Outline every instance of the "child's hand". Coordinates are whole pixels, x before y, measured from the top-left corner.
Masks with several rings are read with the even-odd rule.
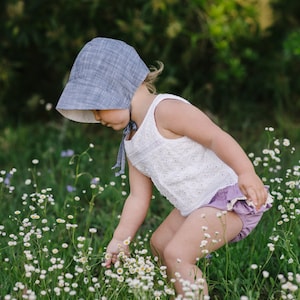
[[[266,203],[268,195],[267,191],[262,181],[261,180],[255,173],[251,172],[252,173],[246,173],[239,175],[239,187],[240,189],[244,194],[247,198],[247,199],[252,201],[258,211],[264,203]]]
[[[129,256],[129,250],[130,238],[129,238],[125,240],[120,240],[113,238],[110,242],[107,247],[105,258],[105,262],[103,264],[105,267],[110,268],[112,264],[115,264],[118,260],[119,257],[118,257],[121,253],[127,256]]]

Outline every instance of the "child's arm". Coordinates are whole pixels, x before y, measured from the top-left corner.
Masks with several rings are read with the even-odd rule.
[[[105,266],[110,267],[112,263],[116,263],[118,252],[124,251],[127,255],[129,251],[128,245],[123,244],[125,240],[132,239],[143,222],[146,216],[149,207],[152,194],[152,181],[147,177],[142,174],[134,167],[133,167],[129,161],[129,173],[130,193],[125,202],[119,224],[115,230],[113,237],[108,246],[107,246]]]
[[[181,101],[165,100],[160,103],[157,108],[155,113],[158,128],[164,131],[166,130],[178,136],[187,136],[199,143],[215,152],[220,159],[221,159],[235,171],[239,178],[239,186],[241,190],[247,198],[252,200],[258,209],[266,202],[267,197],[267,193],[261,180],[256,174],[252,163],[246,154],[236,141],[208,118],[203,112],[194,106]]]

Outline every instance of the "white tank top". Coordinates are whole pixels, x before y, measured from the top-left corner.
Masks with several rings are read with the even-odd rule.
[[[131,163],[142,173],[150,178],[160,193],[164,196],[180,211],[183,216],[186,216],[196,209],[210,202],[210,201],[217,191],[223,188],[237,183],[237,176],[232,169],[216,156],[214,152],[189,138],[184,136],[176,139],[169,139],[162,136],[157,129],[154,114],[156,106],[163,100],[168,99],[180,100],[189,103],[189,102],[182,98],[171,94],[159,94],[154,100],[149,109],[142,123],[133,137],[129,140],[125,140],[125,148],[127,156]]]

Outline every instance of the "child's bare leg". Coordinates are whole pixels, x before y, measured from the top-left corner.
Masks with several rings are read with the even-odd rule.
[[[164,266],[163,255],[166,247],[180,227],[186,219],[186,217],[183,217],[177,209],[173,209],[169,215],[167,217],[155,231],[152,235],[150,243],[151,244],[151,248],[153,255],[157,256],[160,260]]]
[[[171,237],[167,234],[165,241],[170,240],[164,245],[163,256],[163,260],[167,267],[168,273],[171,278],[177,277],[174,274],[179,274],[181,279],[193,284],[198,282],[202,283],[202,287],[199,292],[199,299],[203,299],[203,295],[208,295],[208,288],[201,271],[196,265],[197,259],[203,257],[209,252],[216,250],[235,237],[242,230],[242,221],[235,213],[231,212],[224,214],[219,210],[211,207],[204,207],[197,210],[183,220],[174,214],[171,224],[176,223],[176,218],[180,225],[175,234]],[[176,279],[175,286],[177,294],[185,295],[185,291],[181,282]]]

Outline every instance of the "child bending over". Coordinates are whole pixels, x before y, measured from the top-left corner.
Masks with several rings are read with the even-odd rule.
[[[153,252],[167,268],[169,278],[174,279],[180,275],[180,280],[175,280],[175,288],[178,295],[186,296],[182,282],[201,283],[202,287],[197,293],[197,299],[208,299],[208,288],[201,271],[197,266],[197,260],[227,243],[239,241],[247,236],[258,223],[264,212],[271,207],[271,198],[248,157],[236,141],[214,123],[200,110],[183,98],[170,94],[156,94],[154,82],[163,69],[163,64],[159,62],[159,68],[148,68],[133,48],[122,41],[105,38],[95,38],[84,46],[77,57],[72,68],[69,80],[57,104],[58,111],[65,117],[78,122],[94,123],[98,122],[115,130],[124,130],[124,136],[121,142],[116,167],[120,168],[119,175],[125,171],[125,152],[128,160],[130,192],[125,202],[120,221],[107,248],[107,258],[105,264],[108,268],[117,261],[118,253],[123,250],[129,255],[129,249],[122,241],[134,237],[146,216],[152,194],[152,184],[158,189],[174,207],[172,211],[152,235],[151,246]]]

